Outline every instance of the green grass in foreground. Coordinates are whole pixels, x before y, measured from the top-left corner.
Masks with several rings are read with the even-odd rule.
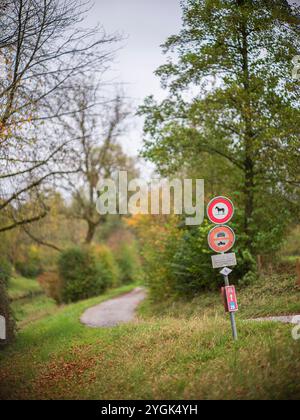
[[[130,290],[134,286],[128,286],[110,292],[104,296],[62,308],[54,315],[26,326],[21,332],[16,343],[0,355],[0,398],[41,399],[228,399],[296,399],[300,398],[300,343],[291,338],[291,326],[274,323],[257,323],[238,320],[240,339],[238,343],[232,343],[229,319],[215,308],[215,313],[197,311],[197,315],[193,314],[184,315],[185,310],[176,318],[168,316],[149,318],[115,328],[103,329],[90,329],[80,325],[79,318],[85,309],[102,301]],[[221,302],[216,298],[218,308]]]
[[[46,316],[57,313],[58,309],[55,301],[51,299],[44,295],[39,295],[31,298],[26,298],[21,300],[13,301],[12,306],[13,312],[19,328],[23,328],[24,326],[37,320],[41,319]]]

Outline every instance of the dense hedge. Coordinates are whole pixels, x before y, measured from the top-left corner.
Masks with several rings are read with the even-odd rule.
[[[174,281],[174,290],[183,296],[189,294],[193,295],[202,290],[213,289],[223,285],[223,279],[218,270],[212,268],[212,263],[211,259],[212,251],[208,248],[207,241],[208,234],[211,227],[207,222],[200,227],[186,230],[178,244],[171,265]],[[237,256],[238,264],[234,269],[230,277],[231,282],[239,285],[248,286],[257,280],[257,271],[256,260],[247,249],[240,238],[240,242],[234,250]]]
[[[126,244],[126,243],[121,246],[116,254],[116,258],[120,271],[120,280],[122,284],[129,284],[141,280],[142,275],[142,271],[141,264],[135,244],[136,243]]]
[[[159,301],[165,298],[174,297],[185,297],[190,298],[206,290],[217,290],[223,283],[223,279],[218,270],[213,270],[211,258],[213,254],[207,243],[207,236],[212,227],[207,220],[199,227],[187,227],[178,217],[160,224],[154,219],[146,218],[138,220],[136,224],[141,244],[145,276],[153,300]],[[258,277],[257,273],[256,260],[247,249],[243,237],[238,237],[237,243],[234,249],[237,255],[238,263],[230,277],[232,283],[246,286],[254,282]]]
[[[102,260],[102,264],[98,261],[93,251],[87,248],[82,249],[78,248],[74,248],[66,251],[60,256],[58,264],[61,283],[61,298],[64,303],[74,302],[102,294],[107,288],[111,286],[114,280],[112,275],[108,271],[106,263]]]
[[[24,277],[29,279],[34,278],[38,276],[42,273],[42,268],[38,265],[33,262],[28,262],[18,261],[15,263],[15,267],[18,273]]]
[[[114,256],[110,248],[104,245],[95,245],[92,249],[93,254],[95,258],[98,272],[104,287],[106,289],[111,287],[115,287],[120,285],[120,271]]]
[[[27,278],[34,278],[38,276],[43,272],[41,256],[40,251],[37,247],[32,245],[26,251],[23,256],[23,258],[15,262],[15,267],[18,273]]]

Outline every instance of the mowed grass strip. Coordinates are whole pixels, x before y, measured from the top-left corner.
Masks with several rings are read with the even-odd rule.
[[[296,275],[276,275],[263,277],[257,282],[251,286],[242,288],[237,287],[239,310],[238,317],[245,320],[260,317],[300,314],[300,287],[296,285]],[[171,300],[167,300],[157,303],[152,303],[150,298],[141,305],[140,312],[141,316],[145,317],[154,316],[162,317],[166,316],[185,319],[204,314],[208,316],[223,316],[224,310],[220,293],[216,292],[209,292],[198,295],[194,298],[185,300],[181,299],[177,301]]]
[[[29,279],[22,277],[12,277],[9,281],[9,285],[8,290],[10,299],[13,301],[37,295],[43,294],[43,291],[37,280],[33,279]]]
[[[12,302],[12,309],[19,328],[22,328],[26,325],[32,322],[40,319],[48,315],[56,313],[57,309],[57,306],[53,300],[47,297],[37,280],[19,277],[10,278],[8,290],[9,296]]]
[[[20,334],[18,341],[0,357],[0,398],[41,399],[269,399],[298,399],[300,395],[300,343],[292,339],[291,332],[292,326],[273,323],[238,322],[240,338],[238,344],[232,341],[229,321],[225,315],[192,317],[188,319],[152,318],[109,329],[90,329],[80,325],[79,318],[83,310],[103,300],[130,291],[130,286],[109,293],[105,296],[63,308],[55,315],[29,325]]]

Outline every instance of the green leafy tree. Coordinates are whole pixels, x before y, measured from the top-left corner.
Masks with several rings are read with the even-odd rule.
[[[179,34],[169,38],[164,45],[164,51],[169,54],[168,62],[157,70],[157,75],[161,77],[163,87],[169,90],[169,96],[161,103],[156,103],[153,97],[148,97],[139,112],[146,116],[145,128],[146,140],[143,155],[154,162],[162,174],[169,174],[191,165],[205,168],[206,175],[214,163],[208,164],[208,157],[213,159],[218,167],[217,174],[222,180],[224,190],[235,194],[237,203],[243,211],[239,226],[249,250],[259,252],[263,251],[266,244],[279,244],[284,225],[278,226],[287,215],[283,211],[282,200],[289,203],[289,217],[299,217],[298,199],[300,182],[299,169],[299,82],[292,79],[293,57],[299,54],[300,49],[298,20],[292,16],[299,14],[299,9],[288,8],[283,1],[221,0],[186,0],[182,2],[183,12],[183,27]],[[276,223],[277,229],[269,229],[273,219]],[[228,171],[233,174],[228,180]]]

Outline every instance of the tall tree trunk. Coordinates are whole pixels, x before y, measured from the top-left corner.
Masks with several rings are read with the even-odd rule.
[[[251,148],[251,144],[248,150],[250,141],[251,143],[251,138],[247,138],[245,146],[246,150],[245,155],[246,155],[245,160],[245,183],[244,188],[245,198],[244,221],[244,230],[247,236],[247,244],[251,251],[253,247],[252,245],[251,228],[251,220],[253,215],[254,209],[254,185],[255,187],[254,178],[254,163],[252,157]]]
[[[241,24],[241,49],[243,73],[243,85],[245,93],[245,108],[243,111],[243,117],[245,126],[244,139],[244,186],[245,201],[244,202],[244,231],[247,237],[247,246],[252,252],[253,248],[253,239],[251,235],[251,223],[253,215],[255,202],[254,192],[255,182],[255,154],[253,148],[254,132],[252,118],[252,106],[250,96],[250,77],[249,62],[248,39],[247,27],[246,23],[242,21]],[[239,3],[242,7],[245,1],[239,0]]]
[[[93,240],[95,235],[96,229],[96,224],[92,223],[93,222],[88,221],[88,229],[85,241],[85,244],[90,245]]]

